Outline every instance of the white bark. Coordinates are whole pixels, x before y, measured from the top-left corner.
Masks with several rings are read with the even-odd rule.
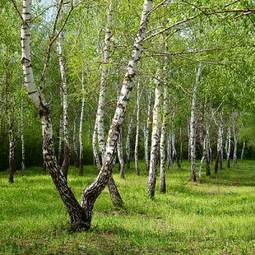
[[[151,107],[152,95],[151,90],[149,90],[148,94],[148,98],[147,115],[147,119],[144,125],[144,144],[145,162],[146,168],[148,171],[149,167],[149,132],[151,124]]]
[[[135,165],[135,171],[136,175],[139,175],[140,173],[138,164],[139,144],[139,137],[140,119],[140,98],[141,94],[140,89],[140,85],[138,81],[137,88],[137,92],[136,109],[136,128],[135,145],[134,155]]]
[[[232,115],[232,121],[233,137],[234,143],[233,158],[234,163],[237,163],[237,146],[238,142],[237,131],[237,114],[235,111]]]
[[[167,99],[168,93],[166,85],[164,86],[163,99],[163,114],[161,130],[160,141],[160,191],[161,193],[165,193],[166,191],[166,132],[167,118],[168,110]]]
[[[150,198],[154,198],[155,193],[156,177],[157,160],[158,156],[159,135],[160,114],[160,97],[161,99],[160,82],[159,77],[157,77],[155,81],[156,83],[155,94],[155,98],[153,110],[152,134],[151,138],[151,142],[150,163],[149,171],[148,186],[148,194]]]
[[[199,86],[199,82],[201,74],[201,64],[199,64],[199,65],[196,72],[196,79],[195,83],[193,87],[192,100],[191,110],[190,127],[190,151],[191,171],[191,177],[193,182],[196,182],[196,100],[198,92]]]
[[[99,149],[102,159],[104,154],[105,149],[105,145],[104,124],[104,114],[105,98],[107,81],[108,69],[110,51],[112,32],[111,33],[112,14],[113,10],[112,9],[112,3],[110,0],[109,11],[107,17],[106,25],[105,30],[104,45],[103,50],[103,54],[101,70],[101,74],[100,87],[98,105],[95,124],[95,130],[94,132],[97,137]],[[97,155],[95,155],[97,151],[95,144],[94,146],[95,146],[94,150],[94,155],[96,159],[97,160],[99,160]]]
[[[118,158],[120,166],[120,176],[121,178],[125,178],[125,165],[123,155],[123,151],[122,136],[122,128],[121,128],[119,137],[117,145],[117,150]]]
[[[218,171],[218,169],[222,169],[222,162],[223,146],[223,124],[222,113],[220,113],[220,120],[218,125],[217,138],[217,154],[215,164],[215,173],[219,172]]]
[[[79,175],[83,175],[83,126],[84,116],[85,98],[85,77],[84,70],[82,70],[82,75],[81,88],[82,96],[81,111],[80,116],[79,133]]]
[[[21,101],[20,110],[20,132],[21,148],[21,165],[22,175],[24,175],[25,167],[25,148],[24,131],[24,113],[23,100]]]
[[[131,162],[130,155],[130,146],[131,148],[130,143],[131,143],[130,139],[131,141],[132,125],[132,117],[130,117],[129,120],[128,124],[128,128],[126,140],[126,162],[127,170],[130,170],[130,160]]]
[[[75,111],[74,115],[73,130],[73,141],[74,157],[74,163],[76,167],[79,167],[79,160],[78,147],[79,149],[78,142],[78,132],[77,128],[78,120],[78,115],[76,111]]]
[[[227,128],[226,143],[226,156],[228,167],[230,167],[230,161],[231,145],[231,128],[229,127]]]

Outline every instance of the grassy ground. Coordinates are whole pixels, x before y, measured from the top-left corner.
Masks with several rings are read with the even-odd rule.
[[[167,194],[159,194],[157,186],[156,200],[150,201],[146,195],[147,174],[138,177],[128,172],[125,180],[120,180],[116,173],[115,177],[125,203],[125,209],[115,210],[110,202],[108,192],[104,191],[98,200],[95,207],[92,228],[90,232],[70,234],[68,228],[68,218],[63,206],[52,184],[49,176],[44,174],[42,170],[34,168],[27,171],[27,176],[23,177],[17,176],[13,185],[7,184],[7,173],[0,173],[0,254],[207,254],[238,254],[255,254],[255,162],[247,161],[229,170],[225,168],[216,176],[209,178],[203,177],[199,184],[191,184],[189,180],[188,164],[184,165],[184,170],[172,169],[168,171],[167,184]],[[75,174],[75,169],[71,169],[70,183],[78,198],[80,197],[83,187],[93,180],[95,170],[91,167],[85,167],[86,176],[81,178]]]

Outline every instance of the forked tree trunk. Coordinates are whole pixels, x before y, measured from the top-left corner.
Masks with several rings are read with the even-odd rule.
[[[84,116],[85,98],[85,75],[84,70],[83,68],[82,73],[81,89],[82,95],[81,111],[80,116],[79,133],[79,175],[82,176],[83,174],[83,126]]]
[[[160,115],[160,103],[161,93],[160,88],[161,84],[158,76],[155,80],[156,84],[155,93],[155,98],[153,110],[152,132],[151,144],[150,161],[149,173],[148,182],[148,194],[151,199],[153,199],[155,195],[156,178],[157,166],[158,155],[159,135]]]
[[[145,0],[143,10],[141,17],[140,27],[135,40],[131,58],[128,64],[116,110],[113,118],[111,127],[109,131],[104,160],[103,165],[96,179],[84,192],[81,201],[81,206],[76,200],[73,193],[67,184],[67,182],[58,164],[55,156],[52,135],[52,126],[49,109],[44,98],[43,91],[38,91],[35,85],[30,55],[30,29],[29,29],[31,17],[31,0],[23,0],[22,18],[23,18],[21,33],[21,40],[22,62],[24,79],[24,83],[30,98],[39,112],[42,125],[43,141],[43,157],[53,181],[65,205],[70,216],[72,229],[75,230],[89,229],[91,225],[92,213],[95,201],[108,183],[112,173],[112,163],[117,142],[119,136],[119,132],[123,122],[130,92],[133,86],[132,82],[136,73],[137,64],[140,59],[142,52],[142,42],[146,35],[148,19],[151,9],[152,1]]]
[[[161,129],[160,142],[160,191],[161,193],[165,193],[166,191],[166,128],[167,122],[168,108],[167,103],[168,97],[167,99],[168,93],[167,88],[165,84],[164,88],[163,101],[163,116]]]
[[[149,90],[148,95],[148,99],[147,114],[147,118],[144,127],[144,145],[145,161],[146,169],[149,170],[149,133],[151,132],[149,132],[151,124],[151,111],[152,95],[151,90]]]
[[[131,145],[130,147],[131,141],[132,125],[132,117],[130,117],[129,120],[128,124],[128,128],[126,140],[126,163],[127,171],[130,170],[130,163],[131,159],[130,157],[130,153]]]
[[[191,179],[194,183],[195,182],[197,181],[196,172],[196,100],[198,92],[200,76],[201,76],[201,64],[199,64],[199,65],[196,72],[196,79],[195,83],[193,87],[192,102],[191,110],[190,127],[190,152],[191,170]]]
[[[134,155],[135,165],[135,171],[136,175],[140,175],[140,173],[138,163],[139,143],[139,137],[140,119],[140,85],[138,81],[137,88],[137,92],[136,109],[136,128],[135,145]]]
[[[151,10],[152,1],[145,0],[141,17],[140,26],[137,35],[135,39],[131,58],[128,63],[126,72],[122,86],[116,109],[108,135],[103,165],[97,178],[85,191],[82,200],[82,207],[86,209],[87,217],[91,219],[94,203],[104,188],[108,181],[108,180],[112,173],[112,163],[114,155],[114,151],[116,147],[119,135],[120,129],[124,120],[125,113],[130,92],[133,86],[133,80],[136,74],[137,70],[136,71],[138,60],[139,62],[142,52],[142,42],[146,35],[147,26],[148,22],[148,18]]]
[[[65,62],[64,58],[62,45],[63,41],[63,32],[60,32],[57,44],[58,53],[60,70],[61,78],[61,85],[63,104],[63,132],[64,150],[62,166],[61,167],[64,175],[67,179],[69,165],[70,163],[70,149],[69,132],[69,128],[68,107],[68,101],[67,82],[65,66]]]

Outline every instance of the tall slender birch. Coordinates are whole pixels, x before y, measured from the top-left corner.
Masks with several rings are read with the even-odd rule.
[[[216,156],[215,165],[214,169],[215,173],[218,173],[219,168],[221,171],[222,167],[222,163],[223,145],[223,124],[222,113],[220,113],[219,116],[220,119],[218,124],[217,139],[217,152]]]
[[[237,163],[237,147],[238,143],[237,130],[237,116],[238,116],[236,112],[233,112],[232,115],[232,123],[233,137],[234,143],[233,158],[234,163]]]
[[[167,103],[168,97],[167,99],[168,93],[168,92],[166,84],[164,84],[163,101],[163,115],[161,128],[160,143],[160,191],[161,193],[165,193],[166,191],[166,130],[167,122],[168,108]]]
[[[121,178],[125,178],[125,164],[123,156],[123,151],[122,136],[122,127],[120,130],[119,140],[118,138],[117,147],[117,151],[120,167],[120,176]]]
[[[190,147],[190,151],[191,171],[191,178],[193,182],[196,182],[197,179],[196,174],[196,100],[198,92],[200,80],[201,72],[201,64],[199,64],[196,71],[196,79],[195,83],[193,87],[192,100],[191,110],[190,127],[190,138],[189,136],[190,141],[189,143]]]
[[[74,165],[77,167],[79,167],[79,158],[78,147],[79,149],[78,142],[78,132],[77,128],[78,124],[78,115],[76,111],[75,111],[74,115],[73,128],[73,142],[74,158]]]
[[[151,112],[152,94],[150,89],[148,92],[148,100],[147,113],[147,117],[146,121],[144,125],[144,146],[145,162],[146,168],[148,171],[149,167],[149,132],[151,124]]]
[[[83,174],[83,126],[84,116],[85,98],[85,75],[84,66],[82,70],[81,88],[82,97],[81,108],[80,118],[79,131],[79,175],[82,176]]]
[[[131,160],[130,155],[130,151],[131,147],[130,149],[131,145],[130,147],[131,141],[132,125],[132,119],[133,121],[132,117],[129,117],[128,128],[126,140],[126,164],[127,170],[130,170],[130,162]]]
[[[227,165],[229,169],[230,167],[230,161],[231,145],[231,128],[229,127],[227,128],[226,141],[226,153]]]
[[[154,198],[155,192],[156,180],[157,162],[158,156],[159,136],[160,113],[160,106],[161,90],[160,92],[161,83],[159,77],[155,78],[155,80],[156,85],[155,90],[155,98],[153,110],[152,131],[151,142],[150,163],[149,171],[148,184],[148,194],[150,198]]]
[[[25,167],[25,148],[24,131],[24,114],[23,99],[21,100],[20,109],[20,125],[19,129],[20,133],[21,149],[21,166],[22,176],[24,175]]]
[[[242,162],[244,158],[244,154],[246,143],[246,141],[243,141],[243,144],[241,154],[241,160]]]
[[[135,165],[135,171],[136,175],[139,175],[140,173],[138,164],[139,144],[139,138],[140,120],[140,98],[141,94],[140,89],[140,84],[138,81],[137,87],[136,110],[136,128],[135,145],[134,155]]]
[[[13,110],[10,110],[9,108],[8,119],[8,127],[9,145],[9,183],[13,183],[14,182],[15,166],[15,144],[14,127],[14,116]]]
[[[61,79],[62,101],[63,99],[63,134],[64,148],[64,152],[62,165],[61,167],[64,175],[67,179],[68,170],[70,162],[70,150],[69,131],[69,127],[68,106],[68,97],[67,84],[66,71],[64,55],[63,48],[62,44],[63,46],[64,37],[63,32],[60,32],[57,40],[57,44],[59,63]],[[58,0],[58,5],[60,0]]]

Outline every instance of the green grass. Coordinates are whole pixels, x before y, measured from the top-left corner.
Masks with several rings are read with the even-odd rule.
[[[160,194],[158,186],[155,200],[151,201],[147,198],[146,191],[147,178],[146,173],[138,177],[132,173],[128,173],[125,180],[121,180],[116,173],[115,178],[117,182],[125,204],[125,208],[121,210],[114,209],[106,189],[96,203],[91,231],[82,233],[70,233],[68,227],[68,216],[48,175],[38,168],[28,169],[25,178],[17,174],[14,185],[7,184],[7,172],[0,173],[0,254],[207,254],[220,254],[224,255],[233,254],[255,254],[255,161],[248,161],[239,164],[231,169],[224,168],[218,175],[210,178],[203,177],[200,183],[196,184],[189,183],[189,170],[188,163],[184,164],[184,169],[170,169],[167,174],[167,194]],[[76,170],[72,167],[69,182],[79,200],[84,186],[92,181],[95,175],[95,169],[90,166],[85,166],[85,176],[81,178],[76,175]]]

